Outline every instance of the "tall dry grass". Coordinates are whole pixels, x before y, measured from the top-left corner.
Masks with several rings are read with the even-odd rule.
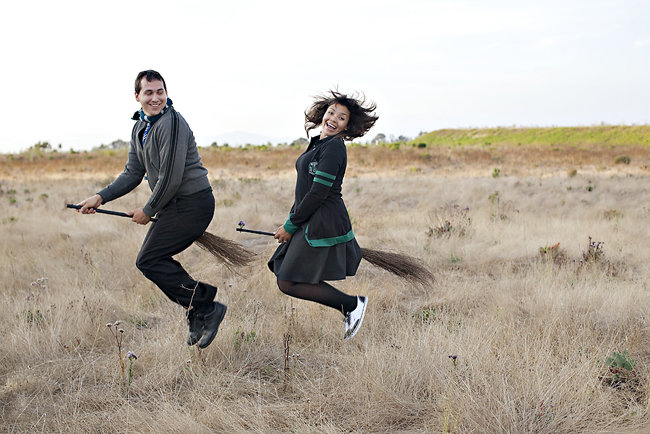
[[[283,222],[292,200],[293,172],[243,164],[208,165],[218,206],[209,231],[241,242],[260,255],[255,265],[233,274],[195,246],[177,257],[193,276],[219,285],[218,299],[230,307],[214,343],[201,353],[185,344],[186,328],[183,312],[140,274],[133,264],[146,229],[125,219],[103,215],[83,216],[63,207],[96,191],[120,168],[94,174],[73,164],[22,176],[18,164],[0,182],[1,303],[0,424],[6,432],[624,432],[648,430],[649,331],[648,327],[650,242],[648,177],[641,166],[584,167],[565,161],[565,167],[541,171],[538,161],[520,160],[493,178],[494,161],[452,160],[456,167],[423,165],[400,154],[400,160],[352,164],[343,190],[361,246],[402,251],[424,259],[438,278],[433,288],[413,287],[364,262],[356,276],[336,285],[348,293],[369,295],[369,307],[363,327],[355,338],[344,343],[341,316],[332,310],[282,295],[265,265],[275,246],[270,238],[236,233],[235,226],[242,218],[250,228],[272,230]],[[143,185],[134,193],[108,205],[107,209],[128,210],[140,205],[149,194]],[[631,372],[608,370],[607,357],[627,350],[637,364]],[[105,324],[120,321],[125,372],[123,380],[115,339]],[[138,354],[129,376],[127,350]],[[588,240],[603,243],[595,255]],[[575,177],[566,174],[572,166],[579,169]]]

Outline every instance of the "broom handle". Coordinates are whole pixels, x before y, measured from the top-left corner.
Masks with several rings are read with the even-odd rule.
[[[98,208],[95,208],[96,213],[100,213],[107,214],[116,216],[132,218],[133,217],[123,212],[121,212],[106,210]],[[78,205],[70,204],[66,204],[67,209],[68,208],[77,209],[81,209],[82,207]],[[155,222],[157,221],[157,218],[151,218],[150,221]]]
[[[274,233],[262,231],[245,229],[240,227],[239,227],[235,229],[241,232],[245,232],[263,235],[273,236],[275,235]]]

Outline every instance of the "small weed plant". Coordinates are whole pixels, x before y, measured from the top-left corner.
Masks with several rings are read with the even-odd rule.
[[[613,277],[617,276],[619,273],[619,266],[606,259],[603,247],[605,242],[599,241],[595,241],[589,236],[587,250],[582,252],[582,258],[579,262],[579,269],[591,265],[597,266],[605,270],[606,274]]]
[[[122,380],[124,383],[126,378],[125,373],[125,364],[122,351],[122,343],[123,339],[124,331],[120,326],[120,321],[116,321],[113,323],[107,323],[106,326],[114,337],[117,350],[118,354],[118,358],[120,366]]]
[[[24,320],[31,325],[42,326],[45,321],[44,315],[38,307],[39,295],[43,292],[48,290],[48,277],[41,277],[30,283],[30,287],[34,289],[34,292],[30,291],[28,294],[27,298],[32,304],[32,308],[23,310],[21,314]]]
[[[623,213],[615,209],[611,209],[609,210],[605,210],[603,216],[604,214],[605,219],[610,220],[617,220],[623,217]]]
[[[128,350],[127,355],[127,359],[129,360],[128,375],[128,384],[130,387],[133,377],[133,366],[134,362],[138,359],[138,356],[133,352]]]
[[[631,163],[631,159],[629,156],[625,155],[622,155],[615,158],[615,164],[624,164],[628,165]]]
[[[541,258],[545,261],[550,262],[556,265],[560,266],[566,263],[567,258],[564,250],[560,248],[560,244],[559,242],[551,246],[545,246],[539,248],[539,254]]]
[[[423,307],[422,310],[414,312],[412,315],[413,318],[424,324],[430,323],[436,320],[438,313],[438,309],[435,307]]]
[[[121,383],[123,390],[128,393],[129,387],[131,384],[133,377],[133,364],[139,358],[133,351],[128,351],[125,358],[123,355],[123,339],[125,331],[120,327],[121,323],[120,321],[116,321],[113,323],[107,323],[106,326],[110,331],[114,338],[118,356],[118,360],[120,365]],[[128,360],[128,378],[127,375],[126,360]]]
[[[641,384],[640,377],[635,368],[636,362],[630,355],[627,349],[620,352],[615,352],[610,356],[606,360],[607,373],[602,376],[603,383],[617,389],[626,389],[637,390]]]
[[[519,212],[514,207],[511,202],[501,203],[501,197],[499,191],[496,191],[488,196],[488,200],[490,201],[492,210],[491,215],[491,219],[494,221],[504,221],[509,219],[508,215],[512,212]]]
[[[430,219],[433,223],[428,229],[426,233],[428,237],[445,238],[449,238],[453,236],[461,238],[468,235],[472,222],[469,216],[469,207],[462,207],[456,204],[449,204],[442,207],[432,215]]]
[[[593,241],[590,236],[587,250],[582,253],[582,257],[583,263],[598,263],[604,260],[604,252],[603,248],[604,242],[597,241]]]
[[[605,254],[603,248],[605,242],[595,241],[589,236],[588,241],[587,249],[581,253],[581,257],[577,259],[570,259],[564,250],[560,248],[560,242],[553,245],[540,247],[538,251],[539,257],[542,261],[553,264],[557,266],[562,266],[568,264],[574,264],[576,272],[591,270],[595,268],[602,269],[611,277],[619,275],[619,268],[614,264],[605,258]]]
[[[253,343],[256,339],[257,335],[255,331],[245,332],[238,329],[234,331],[234,349],[239,350],[243,344],[249,344]]]

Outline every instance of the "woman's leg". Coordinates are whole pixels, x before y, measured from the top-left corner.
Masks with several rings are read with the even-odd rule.
[[[357,305],[357,297],[348,295],[342,292],[325,282],[321,282],[317,284],[294,282],[278,279],[278,287],[283,293],[296,298],[312,301],[335,309],[345,315],[355,309]]]

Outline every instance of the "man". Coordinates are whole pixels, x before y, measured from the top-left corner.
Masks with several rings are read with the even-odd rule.
[[[135,98],[142,108],[132,116],[136,123],[132,131],[128,159],[123,172],[107,187],[78,204],[82,213],[91,214],[101,205],[127,194],[139,185],[145,175],[152,193],[144,206],[128,212],[134,222],[145,225],[157,214],[159,219],[151,225],[137,258],[136,265],[148,279],[152,281],[173,301],[186,308],[189,327],[188,345],[196,344],[203,349],[212,342],[228,307],[214,300],[217,290],[214,286],[194,280],[173,257],[187,248],[204,233],[213,216],[215,204],[206,169],[202,165],[193,134],[184,118],[174,109],[168,96],[164,79],[157,71],[147,70],[139,73],[135,81]]]

